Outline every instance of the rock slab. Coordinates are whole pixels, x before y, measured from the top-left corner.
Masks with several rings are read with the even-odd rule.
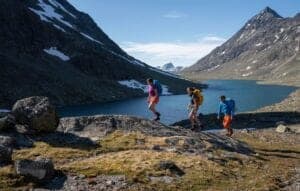
[[[23,160],[19,160],[15,162],[15,168],[18,175],[21,175],[26,177],[27,178],[32,179],[38,182],[42,182],[47,181],[52,179],[55,173],[54,166],[51,160],[50,159],[38,158],[35,160],[26,160],[28,159]]]

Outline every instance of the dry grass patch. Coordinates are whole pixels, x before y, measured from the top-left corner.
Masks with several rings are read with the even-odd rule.
[[[173,176],[167,171],[162,171],[155,169],[155,165],[162,160],[169,160],[173,161],[187,174],[182,177],[188,177],[193,176],[192,173],[198,171],[198,180],[202,179],[206,180],[212,178],[209,174],[205,173],[206,171],[210,171],[210,174],[218,174],[220,169],[218,165],[199,156],[190,156],[168,152],[157,152],[150,150],[130,150],[128,151],[124,151],[106,154],[96,157],[85,160],[64,165],[63,169],[74,173],[83,174],[89,177],[96,176],[102,174],[124,174],[131,180],[135,180],[143,182],[147,182],[147,176],[161,176],[166,175]]]
[[[20,150],[15,150],[13,154],[13,160],[28,159],[34,159],[39,156],[52,159],[56,166],[58,166],[67,162],[80,159],[89,157],[92,155],[92,151],[79,149],[70,148],[62,147],[54,147],[46,143],[42,142],[36,142],[33,148],[24,149]]]
[[[165,139],[171,137],[159,137],[149,136],[145,135],[140,132],[126,132],[119,130],[117,130],[99,141],[101,146],[100,150],[104,152],[112,152],[128,150],[135,149],[150,149],[155,145],[163,146],[167,146]]]

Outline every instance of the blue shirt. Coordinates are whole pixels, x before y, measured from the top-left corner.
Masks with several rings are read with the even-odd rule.
[[[220,117],[220,114],[223,113],[224,115],[228,115],[233,116],[234,114],[235,104],[234,100],[233,100],[229,99],[231,100],[226,100],[223,102],[221,101],[219,105],[218,117]]]

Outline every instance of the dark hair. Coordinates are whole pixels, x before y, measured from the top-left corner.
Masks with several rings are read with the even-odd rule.
[[[187,89],[190,91],[194,91],[196,89],[193,87],[188,87]]]
[[[225,97],[227,96],[224,95],[220,96],[221,101],[222,100],[225,100],[227,98]]]
[[[152,78],[148,78],[147,81],[148,82],[153,83],[153,79]]]

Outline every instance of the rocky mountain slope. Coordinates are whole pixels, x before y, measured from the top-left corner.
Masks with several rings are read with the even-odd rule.
[[[184,90],[190,82],[178,78],[178,77],[149,66],[134,58],[127,54],[102,31],[91,18],[86,14],[77,10],[65,0],[0,0],[0,19],[1,23],[0,32],[0,79],[1,83],[0,96],[0,107],[8,106],[18,99],[33,95],[47,95],[57,105],[64,105],[79,104],[110,101],[143,95],[145,91],[137,85],[145,84],[145,79],[150,76],[160,80],[162,84],[166,85],[172,93],[178,93]],[[134,80],[137,82],[135,87],[127,84],[128,80]]]
[[[209,54],[190,67],[184,70],[182,74],[195,79],[200,79],[223,78],[227,79],[231,78],[238,79],[258,79],[278,81],[295,81],[300,79],[300,21],[300,13],[293,17],[289,18],[283,18],[273,10],[269,6],[253,17],[234,35],[225,43],[215,49]]]

